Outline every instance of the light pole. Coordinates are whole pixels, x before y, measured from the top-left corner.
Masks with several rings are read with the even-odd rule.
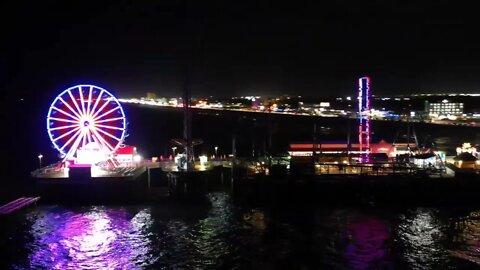
[[[42,161],[43,155],[41,154],[38,155],[39,163],[39,168],[43,167],[42,166]]]
[[[214,150],[215,148],[215,157],[217,160],[217,154],[218,146],[215,146]]]
[[[175,150],[177,149],[176,145],[175,147],[172,147],[173,155],[174,159],[175,157]]]

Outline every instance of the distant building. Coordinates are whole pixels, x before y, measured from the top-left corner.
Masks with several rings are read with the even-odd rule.
[[[463,153],[468,153],[472,155],[477,158],[479,158],[480,157],[480,153],[477,150],[477,146],[473,146],[471,143],[467,142],[465,143],[463,143],[461,147],[457,147],[456,150],[457,156]]]
[[[436,103],[432,103],[426,102],[426,106],[425,106],[428,113],[428,115],[432,116],[447,115],[459,115],[463,114],[464,110],[464,103],[456,102],[451,102],[445,99],[441,102]]]
[[[462,152],[454,158],[454,166],[460,169],[477,169],[479,168],[478,159],[471,154],[467,152]]]
[[[293,157],[301,157],[312,156],[313,151],[315,150],[316,154],[340,154],[345,153],[362,154],[359,143],[352,143],[349,145],[344,141],[340,142],[320,142],[316,144],[308,143],[290,143],[289,154]],[[412,149],[417,147],[414,142],[410,144],[402,143],[389,143],[383,140],[379,142],[370,144],[370,153],[375,154],[385,154],[389,157],[396,157],[397,154],[402,154],[409,153]]]
[[[168,100],[168,104],[172,106],[176,106],[180,104],[181,104],[181,99],[179,102],[179,99],[175,98],[171,98]]]
[[[157,99],[157,97],[156,93],[152,92],[147,92],[146,98],[149,99],[153,99],[153,100]]]

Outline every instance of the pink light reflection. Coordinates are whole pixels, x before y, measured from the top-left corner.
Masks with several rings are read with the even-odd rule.
[[[349,261],[350,265],[348,265],[354,269],[371,269],[373,264],[385,263],[385,258],[387,255],[386,243],[390,238],[390,227],[386,222],[376,217],[366,216],[361,217],[355,218],[348,224],[347,229],[348,243],[344,253],[345,258]],[[378,268],[373,267],[374,270]],[[377,269],[384,269],[381,267]]]
[[[32,235],[34,239],[32,245],[32,253],[30,257],[30,267],[35,268],[60,269],[136,269],[140,266],[136,264],[143,254],[148,253],[149,242],[145,235],[141,234],[145,231],[138,225],[151,217],[142,210],[133,217],[124,210],[106,210],[99,208],[95,208],[83,214],[78,214],[70,212],[64,212],[59,215],[51,213],[38,217],[32,229]]]

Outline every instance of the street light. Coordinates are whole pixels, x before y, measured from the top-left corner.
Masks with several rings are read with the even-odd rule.
[[[215,146],[215,158],[217,158],[217,154],[218,146]]]
[[[43,167],[42,166],[42,161],[43,155],[41,154],[38,155],[39,163],[39,168]]]
[[[178,148],[176,147],[172,147],[173,155],[174,158],[175,156],[175,150]]]

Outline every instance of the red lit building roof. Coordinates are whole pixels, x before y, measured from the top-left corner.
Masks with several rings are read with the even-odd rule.
[[[137,147],[131,146],[125,146],[117,149],[115,153],[118,155],[131,155],[135,154],[136,148]]]
[[[321,143],[315,144],[316,151],[327,152],[335,152],[360,151],[359,143],[352,143],[348,146],[347,142],[323,142]],[[370,149],[371,153],[386,153],[391,156],[393,156],[394,149],[398,146],[394,146],[394,145],[383,140],[379,141],[381,142],[375,143],[370,143]],[[291,152],[306,152],[313,151],[314,144],[310,143],[291,143],[289,150]]]

